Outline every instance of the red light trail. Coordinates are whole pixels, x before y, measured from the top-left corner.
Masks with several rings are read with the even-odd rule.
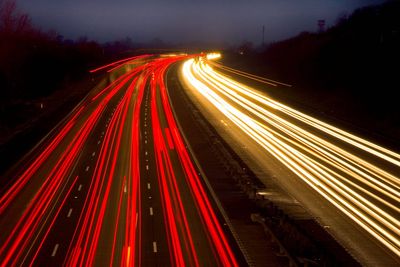
[[[161,199],[162,226],[169,247],[159,248],[153,243],[153,254],[160,249],[169,251],[169,263],[175,266],[204,266],[204,262],[212,262],[224,266],[238,266],[237,261],[189,155],[183,141],[171,110],[164,81],[167,69],[174,63],[190,57],[176,56],[164,58],[154,58],[150,55],[142,55],[118,61],[96,69],[91,72],[107,69],[117,77],[107,85],[93,90],[49,139],[45,141],[30,164],[13,182],[0,198],[0,218],[10,218],[0,220],[3,231],[0,237],[0,266],[45,263],[53,259],[66,266],[118,265],[123,266],[141,266],[144,259],[145,249],[142,242],[149,237],[142,233],[143,220],[141,184],[144,178],[140,163],[143,159],[139,153],[144,145],[141,135],[144,95],[150,89],[151,127],[154,159],[158,183],[155,187]],[[64,226],[67,233],[64,243],[51,243]],[[204,259],[205,252],[208,259]],[[99,140],[94,139],[100,135]]]

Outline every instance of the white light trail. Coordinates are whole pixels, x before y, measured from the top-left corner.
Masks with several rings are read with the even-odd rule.
[[[213,70],[201,57],[199,60],[191,59],[185,62],[182,69],[183,75],[187,82],[238,127],[263,148],[281,162],[306,183],[398,256],[400,256],[400,178],[390,172],[394,170],[400,171],[400,154],[385,148],[289,107],[266,96]]]

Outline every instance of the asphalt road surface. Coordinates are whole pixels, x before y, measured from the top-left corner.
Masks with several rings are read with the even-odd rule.
[[[400,262],[400,177],[400,155],[383,147],[324,122],[272,99],[261,91],[249,87],[242,83],[249,79],[258,82],[260,88],[267,87],[271,90],[290,85],[256,76],[220,65],[213,60],[217,55],[207,57],[188,59],[183,65],[179,74],[180,79],[186,86],[186,92],[218,132],[255,173],[260,174],[259,178],[266,184],[267,190],[258,193],[267,197],[275,192],[268,191],[268,186],[272,180],[300,202],[349,252],[365,266],[398,266]]]
[[[9,184],[2,192],[0,200],[0,266],[143,266],[238,266],[241,258],[226,229],[222,228],[223,222],[220,215],[201,180],[186,148],[171,111],[164,82],[165,72],[172,63],[190,58],[186,56],[173,56],[163,57],[144,55],[115,62],[92,72],[108,70],[103,81],[32,151],[24,162],[14,171]]]
[[[164,80],[168,68],[177,61],[182,63],[181,72],[169,75],[178,75],[185,86],[185,91],[219,133],[267,186],[267,190],[258,193],[268,198],[271,179],[297,200],[356,258],[365,266],[400,266],[400,155],[396,153],[276,101],[254,89],[239,83],[234,79],[250,79],[272,88],[288,85],[228,68],[211,61],[217,55],[206,57],[178,55],[164,56],[143,55],[122,60],[94,70],[106,72],[104,80],[47,136],[29,154],[7,179],[11,181],[0,193],[0,266],[116,266],[237,266],[245,263],[214,202],[199,176],[174,118]],[[188,112],[176,108],[174,112]]]

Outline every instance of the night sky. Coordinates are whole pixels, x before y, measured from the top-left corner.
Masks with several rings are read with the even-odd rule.
[[[127,0],[18,0],[18,5],[22,11],[27,12],[33,18],[33,23],[44,30],[53,29],[68,38],[75,38],[82,36],[101,41],[108,41],[129,36],[134,41],[148,41],[154,38],[159,38],[167,42],[179,42],[194,41],[240,43],[246,40],[259,44],[262,38],[262,25],[265,25],[265,38],[266,42],[287,38],[305,30],[310,31],[317,30],[317,19],[325,19],[328,27],[334,23],[340,14],[350,14],[356,8],[372,4],[379,4],[385,0],[214,0],[147,0],[143,1]]]

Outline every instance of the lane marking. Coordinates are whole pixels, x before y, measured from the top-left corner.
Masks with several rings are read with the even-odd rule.
[[[78,188],[78,191],[81,191],[82,187],[82,184],[80,184]]]
[[[147,144],[147,140],[145,140],[146,145]]]
[[[71,208],[70,207],[68,214],[67,213],[67,217],[68,219],[71,215],[73,209]]]
[[[85,170],[87,172],[88,171],[90,167],[88,165]]]
[[[150,191],[151,187],[150,183],[147,183],[147,187]]]
[[[149,170],[149,166],[147,164],[146,166],[146,170]]]
[[[153,208],[151,206],[149,210],[150,216],[153,216]]]
[[[100,139],[97,143],[98,144],[102,143],[101,142]]]
[[[157,244],[154,240],[153,242],[153,252],[156,253],[157,253]]]
[[[58,242],[55,246],[51,255],[51,257],[54,257],[56,254],[59,246]]]
[[[145,153],[146,157],[148,154],[148,152],[146,150]]]
[[[92,157],[94,157],[96,153],[97,152],[93,152],[92,155]]]
[[[127,186],[125,184],[124,189],[124,193],[128,192],[127,191]]]

